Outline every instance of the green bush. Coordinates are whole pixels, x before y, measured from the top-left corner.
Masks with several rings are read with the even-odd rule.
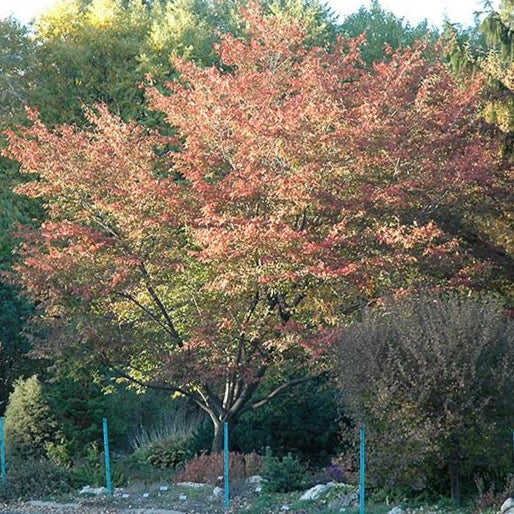
[[[290,453],[280,459],[273,456],[270,448],[267,448],[264,460],[264,477],[267,481],[264,488],[269,492],[288,492],[302,489],[305,485],[306,470],[300,461]]]
[[[35,375],[27,379],[20,379],[15,382],[15,387],[9,398],[9,402],[5,412],[5,424],[6,446],[8,455],[15,457],[38,458],[46,457],[46,448],[48,444],[56,441],[59,437],[57,423],[51,411],[48,403],[43,393],[43,386]]]
[[[56,494],[61,494],[71,491],[72,487],[72,474],[67,470],[57,466],[45,459],[25,458],[17,458],[10,461],[8,470],[6,483],[0,485],[0,498],[5,500],[43,498]]]
[[[140,484],[145,484],[166,483],[171,481],[176,472],[169,468],[158,468],[149,463],[147,459],[147,453],[143,450],[137,450],[129,455],[122,455],[114,459],[111,467],[115,470],[123,470],[122,483],[119,484],[125,486],[133,483]]]
[[[105,486],[105,471],[104,454],[100,449],[98,443],[94,442],[87,445],[84,456],[78,461],[72,470],[73,479],[75,485],[80,487],[86,485],[97,487]],[[118,466],[112,466],[111,480],[114,486],[122,486],[126,481],[125,477]]]
[[[190,448],[190,438],[186,437],[178,437],[154,443],[147,451],[147,459],[149,463],[158,468],[175,468],[183,466],[186,462],[188,460],[194,456]]]

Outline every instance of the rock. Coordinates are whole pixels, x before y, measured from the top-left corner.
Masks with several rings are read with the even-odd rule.
[[[390,510],[388,514],[404,514],[404,511],[401,506],[397,506]]]
[[[213,495],[214,497],[218,497],[222,495],[223,493],[223,489],[219,487],[214,487],[213,491]]]
[[[329,483],[327,484],[318,484],[308,490],[301,495],[300,500],[314,500],[318,498],[322,494],[329,490],[333,487],[333,483]]]
[[[149,493],[147,492],[145,494],[144,492],[142,496],[143,498],[147,498],[149,497]]]
[[[183,501],[187,500],[187,495],[183,494],[180,494],[179,496],[179,500],[182,500]]]
[[[181,482],[176,484],[178,486],[180,486],[194,488],[196,489],[205,487],[206,485],[205,483],[187,482]]]
[[[52,501],[31,500],[26,503],[29,505],[35,507],[53,509],[77,509],[83,507],[81,503],[60,503]]]
[[[514,514],[514,498],[510,497],[505,500],[500,509],[501,514]]]
[[[107,488],[104,487],[94,488],[88,485],[85,485],[79,492],[79,494],[84,494],[93,495],[97,496],[107,494]]]
[[[263,481],[264,480],[262,476],[258,475],[255,475],[251,476],[246,479],[246,483],[251,484],[261,484]]]
[[[130,494],[126,493],[124,493],[120,496],[123,498],[129,498],[130,496]]]
[[[255,487],[255,492],[258,493],[262,492],[262,486],[259,485]]]
[[[290,510],[290,506],[286,504],[285,504],[281,506],[281,511],[288,511]]]
[[[159,487],[159,491],[163,492],[168,491],[168,486],[164,485],[162,485]]]
[[[331,501],[328,506],[332,509],[340,509],[350,507],[359,507],[359,489],[347,491],[349,487],[345,486],[342,493],[335,499]],[[337,491],[338,487],[336,485],[335,490]]]

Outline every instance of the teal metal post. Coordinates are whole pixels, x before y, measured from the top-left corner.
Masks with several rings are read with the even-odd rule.
[[[6,461],[5,440],[4,417],[0,417],[0,457],[1,479],[2,483],[6,483]]]
[[[106,483],[108,494],[112,496],[112,486],[111,475],[110,456],[109,449],[108,432],[107,419],[103,417],[103,431],[104,445],[105,465]]]
[[[225,508],[228,512],[229,506],[229,456],[228,433],[228,422],[224,422],[224,498]]]
[[[366,441],[366,437],[365,428],[361,426],[360,433],[360,472],[359,505],[359,514],[365,514],[365,459]]]

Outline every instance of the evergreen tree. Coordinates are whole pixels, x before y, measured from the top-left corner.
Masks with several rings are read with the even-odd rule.
[[[369,65],[387,58],[388,48],[394,51],[400,48],[410,46],[418,41],[428,37],[434,39],[438,36],[434,30],[430,31],[426,20],[413,27],[401,18],[396,17],[393,13],[386,10],[381,6],[378,0],[373,0],[369,8],[363,6],[356,12],[348,16],[341,25],[342,32],[352,37],[356,37],[362,34],[366,34],[366,41],[362,49],[362,57],[365,63]]]
[[[480,253],[488,258],[495,269],[495,279],[490,284],[490,288],[500,292],[514,303],[514,203],[501,201],[502,194],[506,192],[511,195],[513,190],[514,142],[514,0],[502,0],[498,10],[494,10],[491,3],[487,2],[483,13],[478,13],[475,27],[460,31],[458,26],[447,25],[445,33],[448,44],[448,59],[455,72],[463,77],[476,73],[482,73],[489,86],[485,91],[482,115],[490,123],[490,131],[486,136],[502,142],[503,162],[501,173],[491,175],[491,181],[495,186],[489,195],[478,198],[473,206],[463,206],[463,213],[453,216],[464,238],[473,246],[475,253]]]
[[[14,389],[9,398],[9,402],[5,414],[6,449],[11,456],[39,458],[45,456],[45,448],[48,443],[57,440],[57,424],[52,414],[48,403],[44,395],[42,385],[37,376],[33,375],[27,379],[17,379]]]

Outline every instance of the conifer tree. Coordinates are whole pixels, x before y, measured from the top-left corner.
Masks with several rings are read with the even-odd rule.
[[[6,447],[8,454],[17,457],[28,457],[39,458],[44,456],[46,444],[56,439],[57,431],[57,423],[52,414],[48,403],[44,395],[42,385],[37,376],[34,375],[26,379],[18,379],[10,396],[5,416]]]

